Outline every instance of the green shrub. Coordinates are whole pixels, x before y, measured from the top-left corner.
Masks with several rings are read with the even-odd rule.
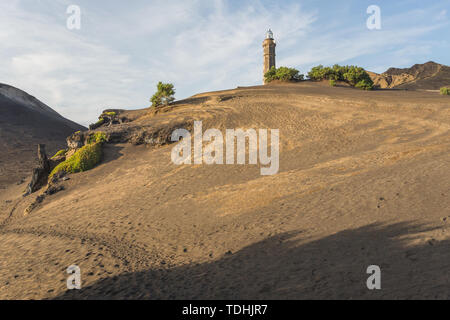
[[[335,87],[336,85],[336,80],[330,79],[329,82],[330,86]]]
[[[303,80],[303,75],[299,73],[298,69],[293,68],[283,67],[279,67],[278,69],[273,66],[269,71],[265,73],[264,78],[265,78],[265,82],[270,82],[274,80],[278,80],[286,82],[289,81],[296,81]]]
[[[325,73],[323,65],[318,65],[320,66],[313,67],[308,73],[308,78],[312,80],[319,81],[324,79],[325,77]]]
[[[54,158],[62,156],[66,154],[67,153],[67,149],[63,149],[61,150],[60,150],[57,152],[56,153],[51,159],[55,159]]]
[[[101,161],[102,151],[102,142],[96,142],[98,143],[88,144],[79,149],[78,151],[69,158],[55,167],[49,175],[50,180],[53,176],[53,175],[61,171],[68,173],[74,173],[86,171],[91,169],[97,164]]]
[[[354,86],[357,88],[359,88],[365,90],[372,90],[373,88],[373,82],[369,82],[366,80],[361,80]]]
[[[115,112],[104,112],[103,115],[114,116],[118,113]]]
[[[372,85],[373,87],[373,83],[370,77],[367,73],[363,68],[354,66],[350,66],[343,75],[344,78],[350,85],[355,86],[358,84],[364,83],[364,85]]]
[[[157,91],[152,97],[150,100],[152,102],[152,106],[155,107],[162,105],[167,105],[174,101],[175,100],[174,95],[175,94],[174,85],[169,83],[165,83],[159,82],[157,85]]]
[[[324,80],[344,81],[348,83],[352,86],[369,90],[373,88],[373,82],[367,72],[363,68],[355,66],[341,66],[336,64],[332,67],[325,67],[321,65],[312,68],[308,75],[311,80],[319,81]]]
[[[441,88],[440,89],[440,94],[443,95],[450,95],[450,88],[448,87],[443,87]]]
[[[313,67],[309,73],[308,72],[308,77],[312,80],[320,81],[323,80],[327,80],[344,81],[343,74],[343,68],[345,67],[341,67],[337,65],[333,66],[333,68],[327,67],[323,67],[322,65],[318,65],[320,66]]]
[[[266,82],[270,82],[276,79],[276,74],[277,70],[273,65],[264,75],[264,77]]]

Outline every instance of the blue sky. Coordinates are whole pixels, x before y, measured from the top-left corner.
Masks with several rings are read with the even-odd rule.
[[[430,1],[401,0],[391,1],[360,0],[334,1],[307,0],[285,1],[166,0],[162,1],[139,0],[127,1],[85,0],[9,0],[0,3],[0,81],[20,88],[35,96],[66,117],[86,125],[95,121],[102,110],[108,108],[137,108],[146,107],[158,81],[174,82],[178,100],[200,92],[262,84],[262,42],[267,28],[272,28],[277,44],[277,64],[296,68],[305,74],[314,64],[355,64],[376,72],[382,72],[391,67],[406,67],[431,60],[450,66],[450,0]],[[81,9],[81,30],[69,30],[66,26],[68,5],[78,5]],[[366,11],[369,5],[378,5],[381,10],[381,30],[369,30],[365,24],[369,16]]]

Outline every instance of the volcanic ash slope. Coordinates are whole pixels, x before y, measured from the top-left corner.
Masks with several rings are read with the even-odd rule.
[[[102,163],[90,171],[72,175],[64,182],[65,190],[49,197],[28,216],[22,215],[28,199],[15,202],[15,209],[4,211],[2,218],[11,215],[0,229],[0,298],[76,298],[231,299],[340,298],[349,299],[390,298],[449,298],[450,242],[450,99],[432,92],[392,91],[384,90],[369,92],[308,82],[293,84],[277,84],[201,94],[180,102],[156,114],[146,110],[127,112],[136,116],[131,124],[158,126],[203,120],[203,129],[280,129],[280,170],[276,175],[262,176],[258,165],[176,165],[171,162],[171,151],[174,145],[154,146],[123,143],[105,145],[105,154]],[[81,268],[83,290],[66,291],[67,268],[71,264]],[[382,271],[382,290],[368,290],[366,285],[368,265],[379,265]]]

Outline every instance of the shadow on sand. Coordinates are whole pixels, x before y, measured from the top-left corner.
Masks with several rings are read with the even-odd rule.
[[[187,265],[164,270],[159,268],[127,274],[101,280],[90,286],[77,291],[69,291],[56,299],[348,299],[429,298],[448,299],[450,295],[450,242],[424,238],[422,232],[433,231],[433,228],[410,223],[398,223],[389,225],[380,225],[374,224],[351,230],[343,231],[319,240],[302,239],[301,232],[284,233],[254,244],[210,262],[197,265]],[[366,286],[367,274],[367,267],[373,264],[381,267],[381,290],[368,290]]]
[[[118,159],[124,155],[120,152],[123,148],[123,147],[113,144],[104,144],[102,150],[103,154],[101,164],[104,164]]]
[[[211,97],[205,96],[203,97],[192,97],[181,100],[178,100],[172,103],[171,102],[171,106],[175,106],[183,104],[190,104],[195,105],[204,103],[211,99],[209,98]]]

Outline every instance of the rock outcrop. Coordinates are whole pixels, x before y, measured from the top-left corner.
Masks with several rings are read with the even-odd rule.
[[[136,117],[131,117],[128,115],[136,113],[118,109],[108,109],[102,112],[98,122],[89,126],[90,130],[81,132],[76,132],[67,138],[67,144],[69,148],[68,156],[75,151],[85,145],[91,134],[100,131],[106,133],[108,143],[130,143],[136,145],[146,144],[152,146],[159,146],[171,143],[171,135],[174,130],[178,128],[191,129],[193,121],[183,120],[178,119],[167,123],[163,125],[159,123],[152,125],[151,121],[140,121],[143,117],[148,120],[160,113],[163,113],[173,109],[175,107],[171,105],[166,107],[154,108]]]
[[[44,144],[38,144],[38,165],[33,170],[32,177],[30,182],[27,187],[26,192],[24,195],[25,196],[29,195],[39,190],[43,187],[47,185],[47,191],[50,186],[48,179],[50,172],[60,163],[65,160],[66,156],[64,155],[58,157],[54,157],[50,159],[47,156]],[[55,193],[54,191],[49,194]]]
[[[97,122],[89,126],[89,130],[94,130],[100,127],[105,126],[110,126],[116,124],[120,124],[125,123],[130,121],[127,117],[123,115],[124,110],[116,109],[107,109],[100,115]]]
[[[28,184],[26,194],[24,195],[28,195],[38,190],[47,183],[48,176],[50,172],[50,164],[45,151],[45,145],[39,143],[38,148],[38,166],[35,168],[33,170],[31,182]]]
[[[450,67],[430,61],[424,64],[417,64],[409,68],[391,68],[381,74],[370,72],[368,72],[373,81],[375,86],[381,88],[417,89],[430,90],[439,90],[441,87],[450,85]]]

